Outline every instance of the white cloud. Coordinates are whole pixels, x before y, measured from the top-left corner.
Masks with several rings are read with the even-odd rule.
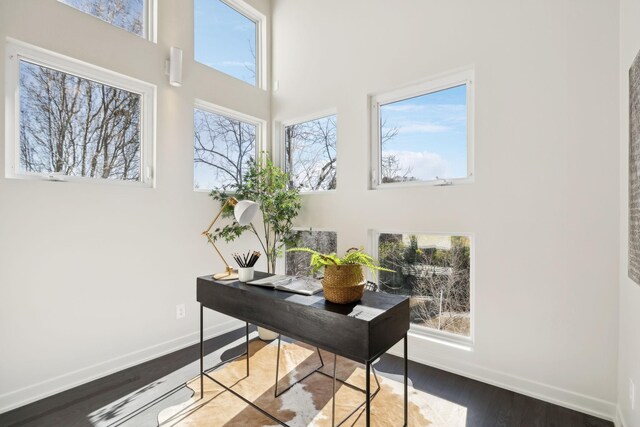
[[[391,155],[395,156],[400,162],[401,168],[410,168],[409,175],[424,180],[433,180],[436,176],[443,177],[450,176],[450,168],[448,162],[439,155],[435,153],[426,151],[421,152],[415,151],[407,151],[383,150],[383,156]]]
[[[411,124],[402,125],[399,129],[400,132],[405,133],[436,133],[445,132],[449,130],[449,128],[438,124],[430,123],[409,123]]]

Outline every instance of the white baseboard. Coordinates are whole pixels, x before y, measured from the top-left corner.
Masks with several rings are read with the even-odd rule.
[[[421,357],[414,354],[409,357],[413,361],[477,380],[489,384],[608,420],[614,421],[616,427],[629,427],[625,422],[619,407],[614,403],[568,390],[476,365],[448,360],[440,360],[436,357]],[[199,341],[198,331],[186,335],[90,366],[0,395],[0,414],[8,411],[136,365],[140,364],[192,345]],[[244,323],[234,319],[230,319],[215,326],[205,329],[205,338],[208,339],[231,331],[241,327]],[[401,352],[394,348],[388,353],[398,356],[402,356]]]
[[[195,332],[108,360],[62,375],[0,395],[0,414],[58,393],[106,376],[122,370],[162,356],[184,348],[199,342],[199,332]],[[219,324],[205,329],[205,339],[215,337],[241,327],[245,323],[234,319],[230,319]]]
[[[622,413],[621,409],[619,405],[617,405],[616,410],[616,416],[614,422],[615,427],[632,427],[628,424],[627,424]]]
[[[614,422],[617,418],[617,407],[615,403],[535,381],[484,367],[478,365],[438,358],[433,356],[423,357],[410,354],[410,360],[502,388],[564,407]],[[395,346],[388,353],[402,358],[402,352]]]

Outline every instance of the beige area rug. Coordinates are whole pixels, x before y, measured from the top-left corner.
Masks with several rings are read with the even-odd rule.
[[[318,373],[314,373],[275,399],[274,389],[277,347],[276,342],[268,343],[258,340],[250,342],[250,376],[246,377],[246,358],[239,358],[209,375],[292,427],[327,427],[331,426],[332,391],[332,379]],[[159,426],[211,426],[215,427],[248,426],[252,427],[277,426],[275,422],[205,377],[205,397],[200,400],[200,377],[190,380],[186,385],[194,391],[193,397],[185,403],[165,409],[158,416]],[[409,387],[409,426],[465,426],[466,409],[447,401]],[[402,426],[403,416],[403,384],[377,374],[382,388],[372,401],[371,410],[371,426]],[[280,358],[280,379],[278,387],[280,391],[321,365],[315,348],[299,343],[283,343]],[[364,394],[338,382],[336,396],[336,425],[364,400]],[[337,363],[337,377],[361,388],[365,385],[364,366],[338,356]],[[365,426],[363,408],[351,416],[344,426]],[[323,351],[324,367],[322,371],[330,375],[333,371],[333,355]],[[372,375],[371,390],[375,391],[376,385]]]

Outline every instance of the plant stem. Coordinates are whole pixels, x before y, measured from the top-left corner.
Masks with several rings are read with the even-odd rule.
[[[258,239],[261,246],[265,253],[265,255],[268,251],[265,246],[265,245],[257,232],[252,222],[251,225],[250,223],[251,227],[254,233]]]

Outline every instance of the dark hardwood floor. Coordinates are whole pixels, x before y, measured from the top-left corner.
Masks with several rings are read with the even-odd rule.
[[[192,394],[183,387],[186,380],[197,375],[199,346],[195,345],[83,385],[0,415],[0,427],[32,426],[57,426],[64,427],[87,426],[155,426],[157,413],[161,410],[187,399]],[[527,426],[588,427],[613,427],[613,423],[506,390],[430,367],[410,362],[409,371],[410,380],[415,388],[466,407],[467,413],[466,426],[507,427]],[[222,360],[242,352],[243,347],[231,345],[242,337],[245,330],[241,329],[206,341],[206,353],[217,353]],[[375,366],[381,374],[396,378],[402,374],[402,360],[393,356],[384,356]]]

